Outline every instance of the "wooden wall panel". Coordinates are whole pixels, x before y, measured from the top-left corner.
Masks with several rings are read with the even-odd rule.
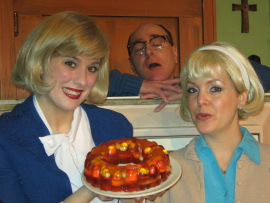
[[[16,97],[16,90],[12,84],[10,78],[11,70],[14,64],[15,60],[14,43],[14,39],[13,12],[11,12],[13,9],[13,5],[12,1],[8,0],[0,0],[0,99],[11,99]]]
[[[206,1],[206,5],[208,0],[145,0],[82,0],[71,0],[67,1],[59,0],[14,0],[14,8],[17,12],[34,13],[45,13],[49,14],[57,12],[61,10],[75,10],[86,14],[90,12],[94,15],[102,15],[106,14],[108,16],[168,16],[168,17],[177,15],[186,16],[201,16],[202,9],[202,2]]]
[[[190,53],[197,47],[203,43],[202,32],[201,22],[201,18],[182,18],[180,21],[180,25],[179,23],[180,28],[179,33],[180,31],[180,58],[181,62],[180,63],[182,68],[185,62],[185,61]]]
[[[29,34],[36,25],[42,20],[42,16],[41,15],[31,14],[18,14],[18,20],[19,24],[18,29],[18,36],[15,37],[15,49],[16,57],[23,43],[26,39]],[[30,93],[28,91],[21,87],[17,87],[16,90],[16,98],[24,98],[28,97]]]
[[[206,44],[216,41],[216,1],[214,0],[204,0],[203,3],[203,14],[202,12],[203,18],[203,27],[202,25],[203,31],[203,43]]]

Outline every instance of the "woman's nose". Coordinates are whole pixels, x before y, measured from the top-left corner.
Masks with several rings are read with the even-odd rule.
[[[81,68],[76,72],[76,74],[74,79],[74,83],[77,84],[82,87],[86,85],[87,81],[87,75],[85,69]]]
[[[197,100],[199,105],[201,106],[207,104],[209,101],[209,95],[203,91],[200,91],[198,95],[198,96]]]

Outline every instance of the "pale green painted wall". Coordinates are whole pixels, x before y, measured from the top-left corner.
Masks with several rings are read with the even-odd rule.
[[[262,64],[266,65],[270,67],[270,14],[270,5],[269,0],[249,0],[247,4],[257,4],[257,12],[249,11],[249,33],[241,33],[241,11],[232,11],[232,4],[241,4],[241,0],[216,0],[217,32],[217,41],[226,41],[230,42],[234,44],[247,56],[252,54],[256,54],[260,56]]]

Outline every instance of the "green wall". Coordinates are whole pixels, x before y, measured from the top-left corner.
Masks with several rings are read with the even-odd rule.
[[[257,4],[257,12],[249,11],[249,33],[241,33],[241,11],[232,11],[232,4],[241,4],[241,0],[216,0],[217,40],[220,41],[227,41],[232,43],[238,47],[246,56],[253,54],[259,55],[261,58],[261,63],[270,67],[270,17],[269,13],[270,9],[270,5],[269,0],[248,0],[249,5],[253,4]]]

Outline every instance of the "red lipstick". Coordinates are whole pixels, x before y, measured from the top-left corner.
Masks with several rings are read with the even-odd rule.
[[[81,90],[70,88],[65,87],[63,88],[62,88],[65,95],[70,98],[73,99],[79,99],[83,90]]]

